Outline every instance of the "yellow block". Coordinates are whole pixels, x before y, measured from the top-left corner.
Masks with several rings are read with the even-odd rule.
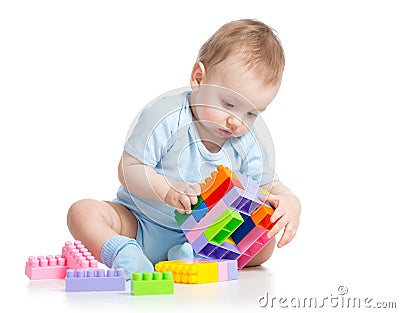
[[[155,265],[155,269],[160,272],[167,271],[171,271],[175,283],[194,284],[198,284],[214,282],[218,282],[218,262],[213,262],[197,260],[173,260],[171,261],[161,261]]]

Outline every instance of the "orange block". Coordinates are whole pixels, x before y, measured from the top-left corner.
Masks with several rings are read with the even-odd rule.
[[[275,224],[276,223],[271,223],[270,218],[274,212],[273,208],[267,205],[260,205],[251,215],[251,217],[255,225],[256,225],[267,230],[270,230]]]
[[[227,167],[220,165],[217,167],[217,171],[213,171],[211,174],[211,177],[206,178],[204,183],[200,184],[201,190],[201,196],[206,204],[210,209],[234,186],[244,189],[244,188],[235,174]]]

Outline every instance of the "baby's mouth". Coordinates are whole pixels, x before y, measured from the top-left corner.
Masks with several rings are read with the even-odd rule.
[[[219,129],[220,136],[221,135],[224,137],[230,137],[234,134],[233,133],[227,130],[223,129]]]

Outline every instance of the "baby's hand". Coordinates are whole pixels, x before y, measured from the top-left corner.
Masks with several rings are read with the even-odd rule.
[[[277,245],[278,247],[282,247],[290,242],[294,237],[296,233],[299,224],[301,208],[300,203],[296,197],[292,195],[276,195],[271,194],[259,197],[261,201],[266,202],[272,203],[275,207],[275,211],[269,220],[273,223],[277,222],[268,233],[266,237],[271,238],[277,234],[278,234],[280,230],[284,228],[284,232],[282,236]]]
[[[184,214],[190,214],[192,211],[191,206],[196,204],[198,200],[198,197],[201,193],[201,189],[199,184],[193,183],[179,182],[175,182],[169,186],[170,188],[165,198],[165,202],[171,206],[176,208],[179,213]]]

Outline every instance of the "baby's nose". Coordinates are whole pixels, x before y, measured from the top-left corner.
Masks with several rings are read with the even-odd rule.
[[[231,115],[231,116],[228,117],[227,121],[227,125],[230,130],[234,131],[239,127],[241,126],[242,122],[241,120]]]

